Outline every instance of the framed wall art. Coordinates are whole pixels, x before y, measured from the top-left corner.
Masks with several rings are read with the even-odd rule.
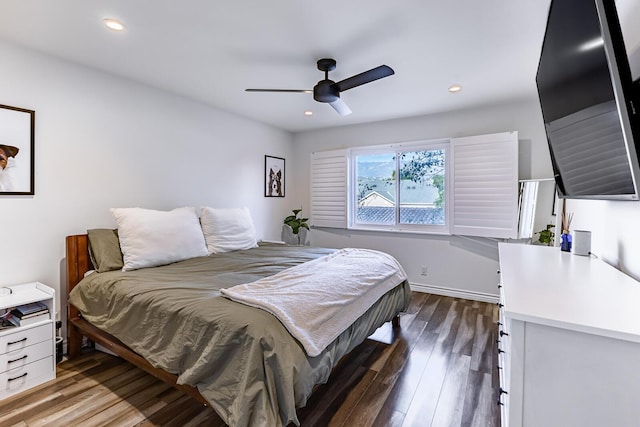
[[[34,143],[35,111],[0,104],[0,195],[34,195]]]
[[[282,158],[265,155],[265,178],[264,183],[265,193],[265,197],[285,197],[285,159]]]

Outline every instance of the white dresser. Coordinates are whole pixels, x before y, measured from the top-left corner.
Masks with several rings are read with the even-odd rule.
[[[501,303],[498,346],[501,393],[502,426],[550,427],[640,426],[640,283],[595,257],[578,256],[550,247],[500,243],[499,248],[501,281],[500,286]]]
[[[14,307],[38,301],[42,302],[47,305],[51,318],[30,325],[0,330],[0,400],[55,378],[55,290],[40,283],[30,283],[10,287],[12,294],[0,296],[0,313]]]

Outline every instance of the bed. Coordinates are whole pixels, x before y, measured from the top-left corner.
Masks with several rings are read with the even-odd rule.
[[[234,426],[257,425],[269,426],[299,424],[295,407],[303,407],[316,386],[326,382],[332,370],[342,358],[386,322],[391,321],[398,327],[398,315],[409,306],[410,290],[407,280],[398,283],[316,356],[312,358],[276,317],[266,311],[220,297],[220,290],[273,275],[290,268],[331,254],[334,250],[320,248],[265,244],[255,248],[194,258],[162,266],[125,272],[119,271],[85,274],[94,268],[89,254],[87,234],[66,237],[68,309],[68,350],[70,359],[80,354],[83,335],[214,409],[227,424]]]

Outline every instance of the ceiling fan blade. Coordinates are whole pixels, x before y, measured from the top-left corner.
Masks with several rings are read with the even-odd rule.
[[[342,116],[350,115],[352,112],[351,110],[344,101],[343,102],[341,98],[336,99],[338,100],[329,103],[335,110],[337,112]]]
[[[386,65],[382,65],[372,69],[353,76],[336,83],[335,85],[341,93],[342,92],[355,87],[386,77],[390,76],[394,74],[394,70],[390,67]]]
[[[313,93],[313,90],[306,90],[286,89],[245,89],[246,92],[276,92],[303,93]]]

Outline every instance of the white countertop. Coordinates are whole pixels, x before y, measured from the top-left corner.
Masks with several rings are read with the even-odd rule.
[[[551,247],[520,244],[500,243],[499,248],[501,279],[503,290],[506,317],[514,319],[636,342],[640,342],[640,283],[606,263],[594,257],[580,256]]]

